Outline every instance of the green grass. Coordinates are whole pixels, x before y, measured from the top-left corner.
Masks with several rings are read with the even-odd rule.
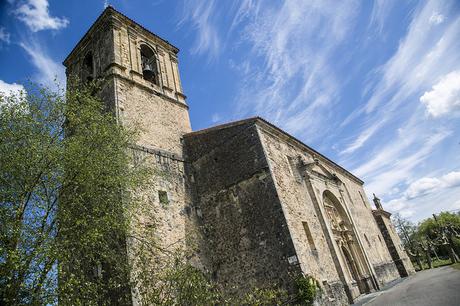
[[[450,266],[456,269],[460,270],[460,263],[454,263],[456,264],[453,264]]]
[[[438,260],[434,259],[432,262],[433,268],[441,267],[442,266],[451,265],[451,260],[449,259],[442,259]],[[422,262],[423,269],[428,269],[428,263],[425,261]],[[414,267],[417,270],[415,271],[419,271],[418,266],[414,261],[413,263]]]

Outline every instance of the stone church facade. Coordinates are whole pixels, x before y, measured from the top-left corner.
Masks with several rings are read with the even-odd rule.
[[[191,129],[186,98],[181,85],[178,64],[178,49],[171,44],[109,6],[99,17],[64,61],[67,76],[87,80],[104,77],[105,81],[101,94],[121,124],[137,124],[143,131],[134,149],[136,155],[148,158],[149,162],[166,174],[155,179],[148,197],[148,203],[154,211],[159,241],[166,248],[188,247],[188,236],[195,235],[200,242],[195,264],[209,272],[214,281],[230,294],[242,294],[254,287],[262,288],[274,284],[293,292],[293,275],[310,275],[319,281],[322,291],[321,304],[340,305],[350,303],[362,294],[377,290],[383,285],[395,279],[412,274],[414,270],[389,219],[390,214],[383,209],[379,199],[375,198],[376,209],[371,208],[364,190],[362,181],[345,169],[262,118],[256,117],[197,131]]]

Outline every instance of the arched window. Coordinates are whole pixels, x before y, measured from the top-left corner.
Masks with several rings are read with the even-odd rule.
[[[83,69],[82,67],[83,74],[82,79],[87,82],[91,82],[94,78],[94,71],[93,56],[91,51],[87,53],[83,61]]]
[[[153,83],[157,85],[159,85],[158,80],[158,73],[156,57],[154,51],[148,46],[142,43],[140,52],[141,54],[142,71],[143,77],[144,79]]]

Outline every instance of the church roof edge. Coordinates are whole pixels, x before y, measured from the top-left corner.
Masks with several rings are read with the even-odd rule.
[[[349,176],[360,184],[364,184],[364,181],[363,181],[349,171],[319,152],[304,143],[295,137],[273,124],[261,117],[257,116],[236,121],[230,122],[215,126],[192,132],[184,135],[184,137],[191,137],[209,132],[241,125],[246,124],[261,124],[267,126],[273,130],[287,137],[296,143],[317,155],[320,156],[333,165],[341,170]]]

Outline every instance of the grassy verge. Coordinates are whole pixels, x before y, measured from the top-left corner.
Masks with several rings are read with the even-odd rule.
[[[432,263],[433,268],[441,267],[442,266],[451,265],[451,260],[449,259],[441,259],[439,260],[433,260]],[[423,269],[428,269],[429,267],[427,262],[422,262]],[[416,271],[419,271],[418,266],[415,262],[414,264],[413,262],[414,268],[416,268]]]
[[[460,270],[460,263],[456,263],[450,266],[454,268]]]

